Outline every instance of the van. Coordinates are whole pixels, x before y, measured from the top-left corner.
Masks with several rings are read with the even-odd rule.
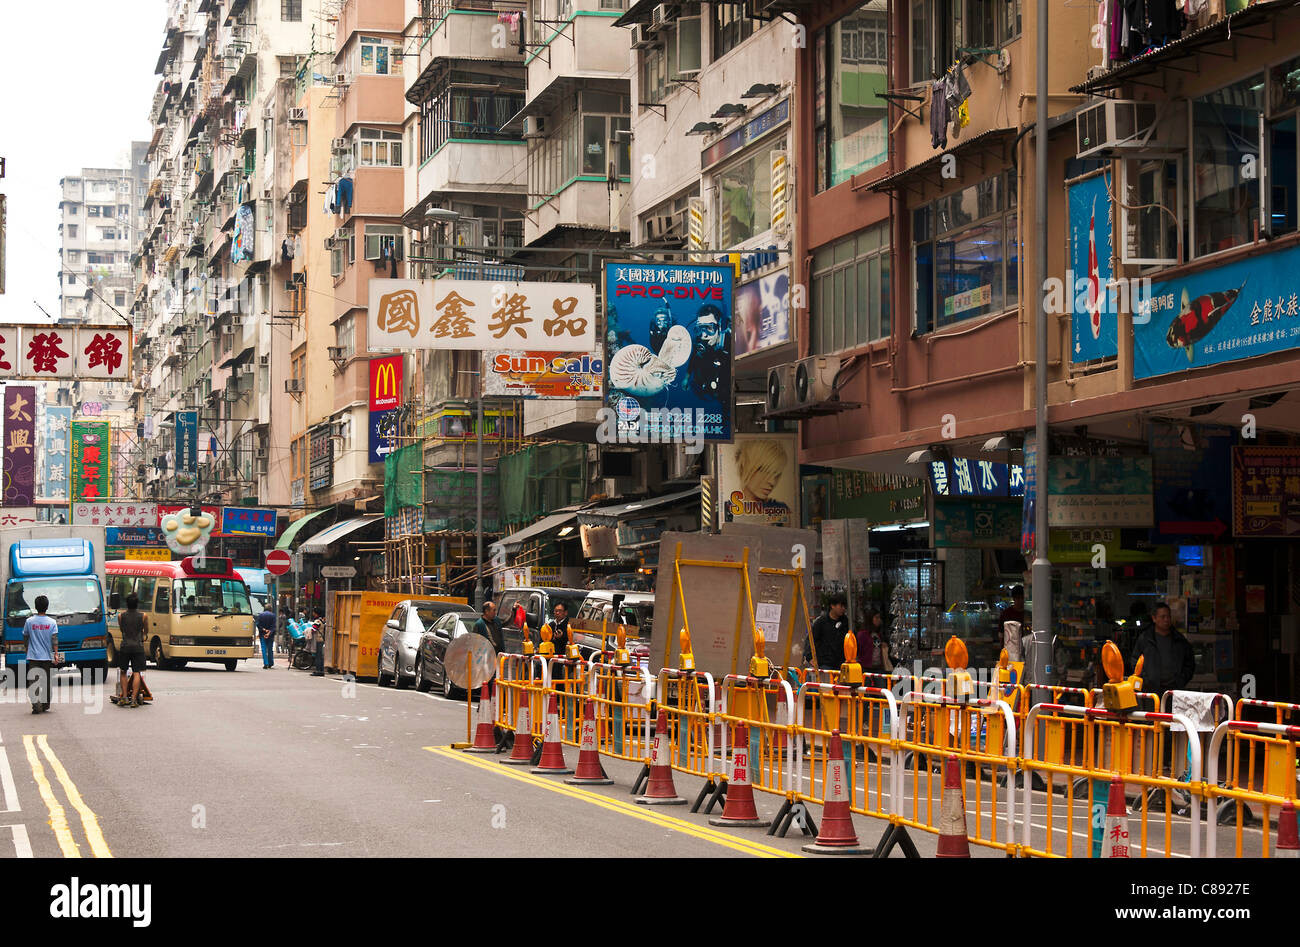
[[[496,598],[497,616],[501,621],[506,653],[518,653],[522,651],[522,629],[514,625],[511,619],[518,604],[523,606],[526,622],[534,648],[541,644],[540,629],[552,616],[555,604],[563,602],[571,619],[576,616],[589,593],[583,589],[536,587],[514,587],[503,590]]]
[[[645,663],[649,656],[654,607],[654,594],[646,592],[626,592],[610,590],[591,591],[574,620],[570,622],[572,637],[584,657],[603,650],[612,651],[616,645],[615,634],[620,623],[626,627],[628,649],[636,663]],[[602,645],[602,629],[605,633],[605,641]]]

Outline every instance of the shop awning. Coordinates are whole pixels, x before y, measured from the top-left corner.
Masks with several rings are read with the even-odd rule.
[[[275,548],[282,550],[290,550],[294,540],[301,529],[315,518],[331,510],[331,507],[313,512],[290,523],[277,542]]]
[[[876,192],[915,189],[923,195],[926,184],[933,188],[942,188],[946,182],[943,176],[943,160],[949,155],[965,159],[990,157],[1005,162],[1004,146],[1018,133],[1014,127],[992,129],[965,140],[911,167],[884,177],[866,186],[868,190]],[[997,169],[991,165],[990,170]]]
[[[576,510],[552,514],[545,517],[535,523],[505,537],[501,541],[502,545],[508,549],[515,548],[530,540],[558,529],[572,521],[577,514]]]
[[[305,554],[321,554],[327,552],[329,546],[338,542],[356,531],[374,523],[382,522],[383,516],[378,514],[353,518],[330,526],[301,544],[300,551]]]
[[[579,524],[601,526],[616,525],[622,519],[649,510],[682,502],[700,494],[701,489],[698,485],[689,489],[671,494],[639,500],[628,503],[588,510],[577,514]]]

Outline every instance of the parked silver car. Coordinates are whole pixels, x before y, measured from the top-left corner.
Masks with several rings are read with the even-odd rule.
[[[446,672],[445,659],[447,648],[455,639],[472,632],[479,614],[472,609],[467,608],[445,613],[439,617],[423,637],[418,648],[415,667],[415,688],[423,692],[439,686],[444,697],[451,699],[463,694],[463,690],[454,686]]]
[[[466,606],[456,603],[405,600],[396,605],[385,625],[381,638],[377,663],[377,678],[379,686],[386,686],[391,682],[401,689],[414,681],[416,672],[416,657],[422,638],[440,617],[448,612],[465,610]]]

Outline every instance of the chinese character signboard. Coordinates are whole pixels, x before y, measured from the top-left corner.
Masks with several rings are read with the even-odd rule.
[[[131,501],[112,502],[73,502],[72,507],[72,524],[81,525],[142,528],[149,527],[157,528],[159,520],[159,509],[156,504]]]
[[[794,434],[736,435],[734,443],[718,447],[718,480],[725,522],[794,526],[798,523],[797,511],[798,505],[797,448]]]
[[[9,386],[5,388],[3,405],[4,415],[3,452],[3,507],[30,507],[34,502],[35,458],[35,386]]]
[[[606,404],[616,412],[618,440],[630,442],[665,442],[691,440],[731,441],[732,426],[732,374],[733,336],[731,323],[733,267],[715,265],[645,265],[611,262],[605,268],[607,316],[607,373]]]
[[[88,326],[70,327],[31,325],[0,325],[0,377],[17,377],[38,379],[69,378],[115,380],[129,377],[131,330],[124,326]]]
[[[1024,494],[1024,468],[1019,465],[1009,465],[990,461],[965,458],[954,458],[950,460],[933,460],[927,465],[933,490],[936,497],[1018,497]]]
[[[72,406],[59,406],[47,405],[45,411],[43,447],[44,459],[44,494],[45,498],[68,500],[69,453],[69,436],[73,410]]]
[[[110,441],[111,427],[109,421],[74,420],[71,424],[71,498],[72,502],[101,500],[110,494]]]
[[[175,414],[175,440],[176,482],[178,487],[195,487],[197,479],[198,425],[198,413],[194,411],[182,411]]]
[[[739,357],[774,345],[790,341],[789,312],[789,279],[787,271],[783,270],[736,287],[735,293],[735,355]]]
[[[1015,548],[1019,545],[1021,530],[1021,504],[1010,500],[981,500],[936,502],[934,508],[934,542],[936,547],[994,548]]]
[[[384,358],[371,358],[369,365],[369,463],[381,463],[386,455],[396,448],[395,438],[397,419],[397,409],[402,405],[404,356],[398,355]]]
[[[1067,197],[1069,208],[1069,266],[1065,288],[1071,313],[1071,359],[1076,363],[1116,356],[1118,348],[1118,320],[1113,307],[1109,304],[1112,293],[1108,288],[1112,277],[1110,174],[1103,173],[1067,186]]]
[[[1295,348],[1300,341],[1300,297],[1295,276],[1300,267],[1300,246],[1275,252],[1254,254],[1236,262],[1170,281],[1153,283],[1149,298],[1141,302],[1134,313],[1134,380],[1179,372]]]
[[[0,509],[0,527],[23,526],[29,526],[38,524],[37,510],[34,506],[24,508],[8,508]]]
[[[1049,521],[1053,528],[1113,526],[1133,527],[1154,525],[1152,490],[1152,461],[1150,457],[1052,457],[1048,464],[1049,481],[1046,493]]]
[[[604,360],[601,353],[508,350],[483,353],[482,368],[485,395],[538,399],[601,398],[603,390]]]
[[[1236,537],[1292,537],[1300,533],[1300,447],[1280,447],[1239,446],[1233,449],[1233,532]]]
[[[595,347],[595,291],[592,285],[568,283],[506,282],[446,279],[430,280],[372,279],[369,284],[369,307],[368,350],[374,352],[419,349],[498,350],[510,348],[530,348],[563,351],[589,351]]]
[[[323,425],[312,430],[310,435],[309,480],[309,489],[314,490],[328,489],[332,482],[332,444],[329,425]]]
[[[274,537],[276,533],[276,514],[275,510],[237,507],[227,507],[222,510],[221,531],[225,536],[240,535],[248,535]]]

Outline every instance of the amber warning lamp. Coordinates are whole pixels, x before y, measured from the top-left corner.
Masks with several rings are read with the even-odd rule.
[[[624,666],[630,664],[630,655],[626,645],[626,626],[620,622],[616,634],[616,648],[614,662],[615,665]]]
[[[527,656],[534,655],[534,646],[531,640],[530,629],[525,625],[522,629],[522,653]]]
[[[1003,691],[1004,695],[1009,695],[1014,687],[1019,683],[1023,673],[1023,662],[1010,662],[1008,650],[1003,648],[1000,653],[997,668],[997,680]]]
[[[550,656],[554,654],[554,645],[552,642],[553,631],[548,624],[544,624],[540,630],[541,642],[539,649],[539,654],[546,656]]]
[[[863,684],[863,672],[861,666],[857,661],[857,645],[856,636],[851,632],[847,632],[844,637],[843,647],[845,662],[841,667],[838,683],[847,685],[856,686]]]
[[[974,686],[972,678],[967,669],[969,660],[967,649],[963,641],[953,635],[945,645],[944,652],[946,662],[950,670],[948,677],[951,696],[963,701],[971,699],[974,695]]]
[[[761,633],[754,633],[754,645],[755,653],[751,658],[749,666],[749,675],[753,677],[766,678],[770,673],[770,662],[765,656],[765,641]]]
[[[1101,659],[1103,668],[1109,680],[1103,687],[1103,704],[1106,709],[1113,712],[1129,712],[1137,708],[1137,694],[1143,684],[1140,676],[1145,658],[1139,657],[1132,676],[1121,682],[1124,670],[1123,658],[1119,649],[1110,639],[1103,645]]]
[[[695,671],[691,640],[688,630],[682,626],[679,637],[680,641],[680,659],[679,663],[681,671]]]

